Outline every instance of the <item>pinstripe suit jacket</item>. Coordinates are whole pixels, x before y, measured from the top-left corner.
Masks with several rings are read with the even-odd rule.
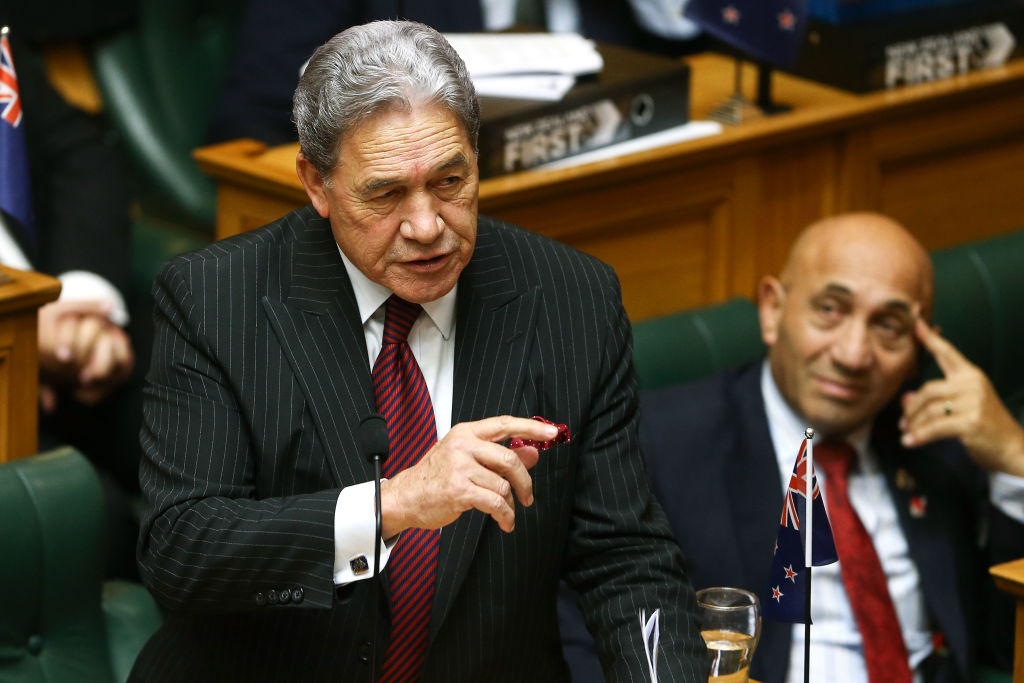
[[[340,487],[372,479],[371,467],[355,449],[357,424],[375,409],[365,342],[352,290],[327,222],[307,207],[259,229],[167,263],[155,283],[157,336],[147,389],[140,478],[147,505],[139,551],[142,577],[169,615],[135,663],[134,680],[367,680],[369,644],[375,640],[382,660],[388,635],[387,575],[379,604],[369,604],[368,580],[335,590],[332,579],[334,507]],[[554,602],[561,575],[582,594],[583,610],[611,680],[646,680],[646,666],[639,633],[638,610],[662,608],[660,675],[666,681],[706,681],[706,653],[693,621],[694,599],[663,512],[650,494],[637,443],[635,389],[628,324],[613,271],[592,258],[525,231],[481,216],[475,252],[459,281],[453,423],[500,414],[541,415],[571,425],[573,442],[547,451],[533,470],[535,505],[517,509],[516,530],[505,535],[488,516],[472,511],[442,530],[437,586],[424,681],[555,681],[569,678],[560,650]],[[372,609],[379,610],[379,630],[371,633]]]

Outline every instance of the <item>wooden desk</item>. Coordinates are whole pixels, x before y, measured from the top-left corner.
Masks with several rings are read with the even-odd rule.
[[[57,279],[35,272],[15,270],[0,266],[0,314],[0,463],[35,454],[38,449],[38,366],[37,311],[39,307],[58,298],[61,286]]]
[[[480,211],[508,220],[585,250],[614,265],[621,279],[626,307],[634,320],[754,293],[759,276],[779,270],[793,237],[803,226],[820,217],[849,210],[878,210],[902,221],[931,249],[1008,232],[1024,225],[1024,59],[1004,67],[904,89],[855,95],[783,74],[774,74],[775,100],[793,106],[790,113],[747,123],[718,135],[567,169],[528,171],[481,182]],[[226,236],[261,225],[308,201],[294,172],[295,144],[269,149],[254,141],[236,141],[196,150],[200,166],[219,181],[218,236]],[[707,53],[692,57],[692,119],[702,119],[732,88],[732,61]],[[752,92],[755,80],[752,67],[744,79]]]
[[[1014,561],[993,566],[990,571],[998,588],[1015,596],[1017,600],[1014,645],[1014,656],[1013,679],[1015,683],[1024,683],[1024,559]]]

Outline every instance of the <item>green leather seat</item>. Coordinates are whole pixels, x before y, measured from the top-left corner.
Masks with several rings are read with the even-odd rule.
[[[200,170],[190,154],[202,144],[223,76],[227,68],[242,5],[241,0],[184,0],[172,2],[139,0],[138,24],[100,43],[94,51],[94,69],[108,115],[128,147],[131,156],[147,176],[156,196],[151,198],[159,210],[179,211],[183,217],[212,234],[216,215],[216,190],[214,182]]]
[[[1024,406],[1024,293],[1024,230],[1006,235],[939,251],[932,254],[936,270],[936,306],[935,319],[948,337],[975,363],[984,369],[1010,409],[1019,417]]]
[[[640,388],[646,390],[698,379],[723,369],[757,357],[764,353],[755,304],[746,298],[738,297],[720,304],[637,322],[633,325],[634,345],[634,358]]]
[[[141,585],[120,581],[103,583],[103,499],[99,482],[91,465],[82,455],[70,449],[63,449],[0,465],[0,582],[6,587],[0,594],[0,683],[100,683],[125,681],[139,649],[162,620],[155,602]]]

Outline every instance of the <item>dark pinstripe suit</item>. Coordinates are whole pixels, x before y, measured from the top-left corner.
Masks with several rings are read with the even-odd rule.
[[[268,226],[171,261],[157,279],[157,336],[145,407],[141,480],[148,504],[140,550],[142,576],[170,616],[143,651],[133,673],[138,680],[364,680],[371,622],[367,580],[335,591],[332,581],[334,506],[340,487],[372,479],[371,466],[355,451],[355,427],[374,405],[366,348],[354,296],[327,222],[307,206]],[[661,681],[705,681],[706,653],[690,616],[695,602],[662,512],[649,493],[637,444],[634,385],[628,324],[613,271],[598,261],[526,231],[481,216],[474,256],[461,275],[457,311],[453,423],[500,414],[541,415],[572,426],[573,442],[547,451],[532,471],[536,504],[517,509],[516,530],[506,535],[484,514],[471,511],[443,530],[425,681],[566,681],[554,609],[558,580],[563,574],[578,590],[614,680],[646,679],[637,614],[662,607]],[[386,598],[381,600],[378,651],[383,654],[388,632]],[[289,591],[289,601],[270,605],[270,591]]]

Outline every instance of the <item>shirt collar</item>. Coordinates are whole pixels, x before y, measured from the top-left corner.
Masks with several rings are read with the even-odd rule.
[[[770,432],[778,461],[791,468],[799,449],[807,424],[791,407],[784,398],[778,388],[771,372],[769,361],[765,359],[762,364],[761,389]],[[869,439],[871,428],[870,423],[859,428],[846,437],[845,441],[857,451],[859,469],[864,472],[874,472],[877,468],[877,464],[869,449]]]
[[[386,287],[371,280],[356,267],[339,247],[339,251],[353,288],[360,316],[360,320],[363,325],[375,314],[393,293]],[[450,291],[439,299],[421,304],[424,311],[445,340],[449,340],[454,324],[458,282]]]

